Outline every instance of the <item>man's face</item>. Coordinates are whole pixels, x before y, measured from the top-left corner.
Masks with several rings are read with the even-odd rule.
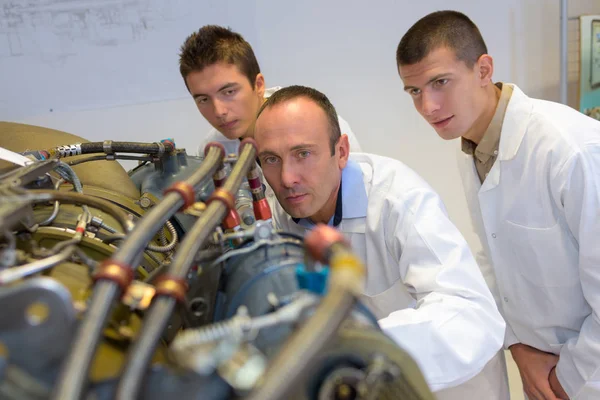
[[[235,64],[217,63],[206,67],[200,71],[192,71],[186,78],[186,84],[195,101],[200,112],[211,125],[229,139],[234,139],[251,136],[250,129],[254,122],[256,114],[263,100],[264,92],[264,79],[261,73],[256,77],[254,90],[246,77]]]
[[[464,62],[457,59],[454,51],[445,47],[441,47],[432,51],[420,62],[410,65],[399,65],[399,73],[404,85],[405,91],[411,95],[416,109],[436,131],[441,138],[448,140],[457,138],[466,134],[473,126],[483,111],[485,93],[477,62],[471,69]]]
[[[279,202],[287,213],[296,218],[309,218],[317,222],[335,212],[336,195],[340,182],[342,169],[346,166],[348,154],[348,138],[344,134],[336,144],[336,153],[332,156],[329,142],[330,134],[330,127],[325,113],[317,104],[305,97],[299,97],[265,109],[258,118],[255,129],[255,137],[259,150],[259,159],[266,179],[278,198]]]

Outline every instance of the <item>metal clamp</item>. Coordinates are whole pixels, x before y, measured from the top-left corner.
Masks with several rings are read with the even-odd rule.
[[[154,142],[158,147],[158,153],[155,155],[159,158],[161,158],[163,154],[164,154],[166,150],[165,145],[161,142]]]
[[[180,303],[185,303],[186,299],[185,295],[186,295],[188,288],[187,282],[183,279],[174,277],[167,275],[161,275],[157,280],[155,284],[155,290],[156,288],[155,296],[165,296],[172,297]]]
[[[117,284],[121,289],[124,295],[126,292],[128,287],[134,279],[134,273],[132,268],[124,264],[118,263],[109,259],[102,263],[92,277],[95,282],[99,280],[109,280]]]
[[[182,211],[193,205],[195,202],[195,190],[191,185],[184,181],[176,182],[164,191],[165,195],[171,192],[177,192],[181,196],[184,201],[184,205],[182,206],[181,211]]]
[[[112,140],[105,140],[103,143],[103,150],[105,154],[109,155],[114,153],[113,149],[112,148]]]
[[[216,200],[222,202],[226,206],[228,210],[234,209],[235,205],[235,197],[228,191],[222,188],[217,188],[211,195],[206,202],[208,206],[212,201]]]

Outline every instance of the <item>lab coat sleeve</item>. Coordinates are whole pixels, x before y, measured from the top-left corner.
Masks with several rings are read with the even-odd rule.
[[[561,197],[568,226],[573,236],[579,245],[579,271],[582,290],[585,298],[593,311],[583,322],[579,336],[568,340],[561,348],[559,362],[556,369],[558,378],[565,390],[571,398],[592,399],[587,394],[594,386],[597,394],[597,389],[600,384],[600,247],[600,220],[598,216],[600,211],[600,143],[589,145],[570,159],[562,169],[556,180],[562,184]]]
[[[396,311],[379,321],[382,329],[413,356],[421,367],[428,383],[434,391],[456,386],[477,375],[502,346],[505,324],[465,240],[449,219],[440,198],[431,190],[419,189],[411,191],[408,198],[401,200],[390,200],[380,216],[385,219],[388,230],[386,234],[388,250],[396,261],[404,284],[416,301],[416,307]]]
[[[363,151],[359,143],[348,122],[339,115],[338,114],[338,119],[340,126],[341,134],[346,134],[348,137],[351,152],[361,152]]]

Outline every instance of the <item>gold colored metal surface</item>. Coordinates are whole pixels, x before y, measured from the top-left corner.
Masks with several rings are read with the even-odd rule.
[[[31,125],[8,122],[0,122],[0,146],[12,151],[19,152],[47,149],[63,145],[78,143],[86,143],[90,141],[78,136],[57,130]],[[140,197],[139,191],[131,180],[122,166],[118,162],[101,160],[84,163],[73,167],[84,186],[89,185],[106,189],[136,200]],[[14,168],[13,164],[0,160],[0,174]],[[76,160],[87,157],[87,155],[68,157],[68,160]]]
[[[122,303],[132,309],[143,310],[148,308],[157,290],[151,285],[138,281],[134,281],[128,288],[125,294],[122,299]]]
[[[185,302],[185,295],[188,289],[187,284],[184,280],[167,276],[163,276],[158,278],[155,284],[156,290],[156,296],[163,295],[168,296],[174,298],[181,303],[181,302]]]

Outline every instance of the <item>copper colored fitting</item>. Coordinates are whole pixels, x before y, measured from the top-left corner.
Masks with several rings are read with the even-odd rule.
[[[100,265],[92,277],[95,282],[99,280],[109,280],[119,285],[122,292],[124,294],[134,278],[134,273],[132,268],[128,265],[117,263],[110,259],[108,259],[100,264]]]
[[[181,196],[184,201],[182,208],[180,210],[182,211],[193,205],[195,202],[195,192],[193,187],[189,184],[183,181],[178,181],[180,182],[176,182],[164,191],[165,195],[171,192],[177,192]]]
[[[329,251],[334,244],[339,243],[348,244],[342,233],[330,226],[322,224],[318,224],[311,232],[307,234],[304,241],[307,249],[312,258],[315,260],[325,264],[328,263],[328,256]]]
[[[217,188],[211,195],[206,202],[208,206],[212,201],[216,200],[221,202],[229,209],[234,209],[235,205],[235,197],[231,193],[226,190],[221,188]]]
[[[185,296],[187,292],[188,288],[187,282],[183,279],[174,277],[167,275],[163,275],[156,279],[155,286],[156,291],[154,296],[167,296],[176,299],[180,303],[185,303],[186,299]]]

